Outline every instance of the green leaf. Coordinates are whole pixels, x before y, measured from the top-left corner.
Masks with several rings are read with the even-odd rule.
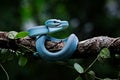
[[[110,52],[108,48],[103,48],[100,52],[99,56],[102,58],[110,58]]]
[[[91,72],[90,70],[86,76],[87,79],[90,80],[95,80],[95,72],[91,70]]]
[[[91,71],[88,72],[88,74],[95,76],[95,72],[91,70]]]
[[[27,58],[22,56],[20,57],[18,62],[19,66],[23,66],[22,67],[26,65],[27,61]]]
[[[8,49],[1,49],[0,52],[2,54],[4,54],[8,52]]]
[[[83,80],[79,75],[75,80]]]
[[[84,71],[85,70],[81,67],[83,66],[81,66],[77,63],[75,63],[74,66],[75,70],[80,73],[83,73]]]
[[[16,39],[21,38],[23,38],[29,35],[29,32],[23,31],[21,32],[19,32],[15,37]]]
[[[9,32],[8,33],[8,38],[11,39],[15,39],[15,36],[19,33],[15,31],[11,31]]]

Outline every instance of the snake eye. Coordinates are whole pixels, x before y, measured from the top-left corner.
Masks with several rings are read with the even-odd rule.
[[[53,21],[55,23],[59,23],[57,21]]]
[[[52,21],[55,23],[61,23],[58,21]]]

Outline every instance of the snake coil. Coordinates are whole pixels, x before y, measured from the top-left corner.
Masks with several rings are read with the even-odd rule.
[[[45,26],[37,26],[32,28],[28,30],[30,38],[31,37],[36,37],[36,48],[38,53],[41,57],[41,58],[46,60],[48,61],[52,61],[63,60],[69,58],[73,53],[76,49],[78,44],[78,39],[76,35],[75,34],[71,34],[68,38],[63,39],[59,39],[48,36],[46,34],[59,31],[64,29],[68,27],[68,25],[69,25],[67,21],[63,21],[55,19],[50,19],[45,22]],[[63,41],[63,43],[66,45],[63,47],[64,48],[56,52],[50,52],[50,51],[46,49],[45,45],[45,41],[47,40],[52,41],[52,42],[56,42]]]

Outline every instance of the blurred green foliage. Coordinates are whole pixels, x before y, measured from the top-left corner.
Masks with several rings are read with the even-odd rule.
[[[27,26],[36,25],[43,25],[46,19],[55,18],[63,20],[68,20],[70,24],[70,27],[64,31],[59,32],[54,34],[50,34],[56,37],[60,37],[62,38],[67,36],[71,33],[75,33],[79,38],[81,40],[96,36],[101,36],[99,35],[107,36],[116,37],[120,36],[120,1],[118,0],[11,0],[1,0],[0,5],[0,31],[23,31],[27,24]],[[78,74],[76,71],[65,66],[53,63],[50,63],[36,59],[32,58],[28,58],[28,62],[26,66],[25,67],[21,67],[15,63],[19,62],[18,61],[18,58],[15,58],[14,60],[5,62],[3,65],[8,72],[11,80],[41,80],[39,79],[46,80],[75,80],[77,76],[78,78]],[[116,59],[113,55],[112,58],[108,59],[101,64],[100,62],[96,63],[92,69],[96,72],[96,75],[103,78],[107,77],[114,78],[118,77],[118,73],[120,73],[120,62],[120,58]],[[84,59],[77,60],[83,66],[90,64],[93,59],[94,58],[89,58],[91,59],[82,60]],[[0,69],[0,80],[5,80],[6,76],[5,75],[1,68]],[[73,61],[75,60],[71,60],[68,65],[72,65],[73,67]],[[1,53],[0,56],[4,56]]]
[[[0,5],[0,30],[3,31],[9,31],[14,30],[19,31],[20,26],[21,24],[20,13],[19,8],[20,10],[20,4],[19,0],[11,0],[13,1],[5,0],[1,0]]]

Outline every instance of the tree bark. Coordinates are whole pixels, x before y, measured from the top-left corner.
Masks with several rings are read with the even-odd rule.
[[[89,57],[93,56],[98,55],[98,54],[102,48],[109,48],[109,49],[112,55],[113,54],[120,54],[120,37],[116,38],[113,38],[105,36],[98,36],[100,37],[95,37],[82,41],[81,40],[78,44],[77,50],[74,53],[71,58],[82,58]],[[23,47],[29,50],[27,51],[30,53],[36,52],[35,43],[35,39],[28,37],[27,37],[20,39],[9,39],[8,37],[8,33],[6,32],[2,32],[1,30],[0,35],[0,48],[11,49],[15,51],[19,50],[20,51],[21,51],[21,47]],[[56,51],[60,50],[64,47],[64,43],[62,42],[56,42],[46,41],[46,45],[45,43],[47,49],[50,51]]]

